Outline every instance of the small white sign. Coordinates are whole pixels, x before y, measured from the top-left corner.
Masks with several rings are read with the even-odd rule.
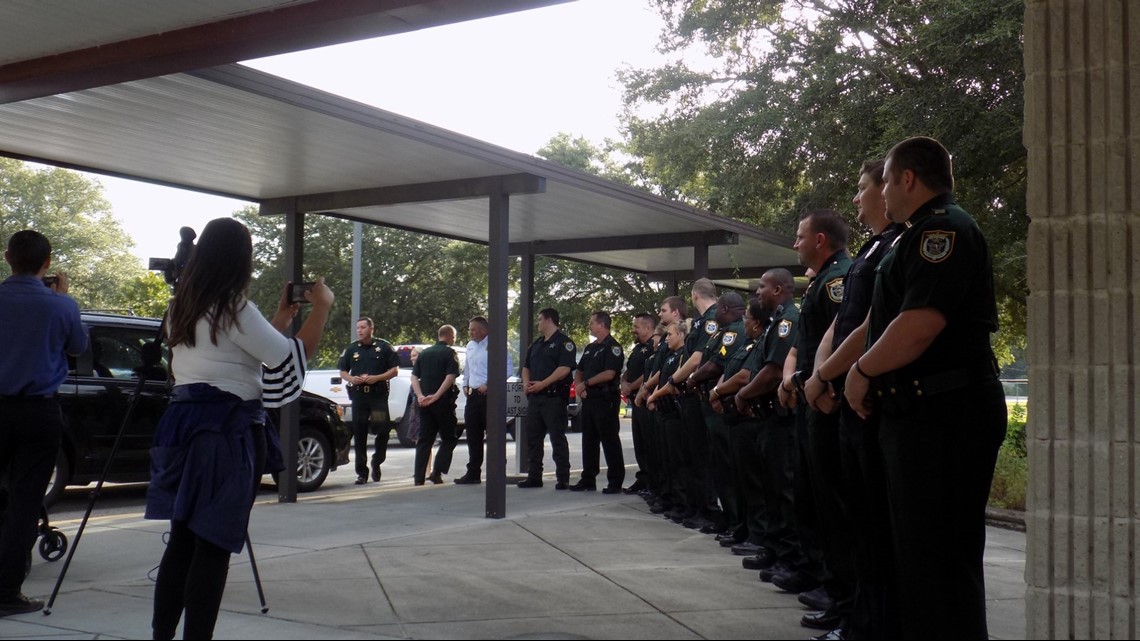
[[[527,399],[523,389],[523,385],[522,381],[508,381],[506,385],[506,417],[525,417],[527,414]]]

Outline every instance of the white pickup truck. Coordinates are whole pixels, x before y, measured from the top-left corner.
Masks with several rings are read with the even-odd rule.
[[[411,351],[416,347],[425,348],[430,345],[398,345],[394,347],[400,359],[400,367],[397,377],[390,380],[388,403],[390,420],[396,425],[396,435],[402,445],[407,446],[414,445],[414,441],[407,436],[408,422],[404,420],[410,394],[412,369],[410,358]],[[352,416],[348,390],[341,378],[339,370],[308,370],[303,390],[331,399],[340,407],[345,422],[351,424]],[[456,413],[459,424],[463,425],[466,397],[460,393],[457,400]],[[459,356],[460,368],[460,376],[456,382],[457,387],[462,385],[462,373],[465,362],[465,347],[453,347]]]

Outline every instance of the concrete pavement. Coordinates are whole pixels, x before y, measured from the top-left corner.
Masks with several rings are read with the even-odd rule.
[[[302,496],[296,505],[281,505],[268,493],[254,507],[251,527],[254,549],[270,610],[261,614],[247,555],[234,556],[215,638],[316,639],[431,638],[807,638],[817,632],[798,626],[805,609],[792,596],[763,583],[711,538],[652,515],[638,497],[554,491],[552,475],[542,489],[507,488],[508,519],[484,519],[484,486],[411,486],[410,478],[385,475],[384,483],[354,486],[349,465],[317,493]],[[92,518],[50,617],[37,613],[0,619],[0,638],[149,638],[153,568],[162,554],[165,523],[142,520],[140,508]],[[1024,639],[1024,533],[989,528],[986,557],[991,636],[1003,639]],[[37,555],[24,593],[39,596],[49,595],[63,562],[47,563]],[[65,518],[54,522],[71,537],[79,520]],[[393,470],[411,450],[390,450]],[[465,458],[461,444],[453,471],[460,475]],[[631,462],[628,428],[623,430]]]

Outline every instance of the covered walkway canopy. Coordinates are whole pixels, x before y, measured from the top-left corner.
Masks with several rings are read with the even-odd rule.
[[[753,278],[769,267],[796,264],[789,240],[759,229],[579,172],[240,66],[224,66],[0,104],[0,155],[214,193],[259,203],[262,213],[286,215],[287,277],[300,279],[304,214],[320,213],[488,244],[489,252],[490,319],[507,318],[507,258],[511,254],[523,257],[521,340],[529,344],[534,255],[554,255],[646,273],[659,280],[689,279],[704,275],[720,280]],[[487,515],[505,515],[505,389],[493,389],[489,397]],[[492,380],[506,380],[506,323],[496,323],[490,346]],[[284,442],[295,443],[295,428],[283,428]],[[288,474],[284,499],[292,500]],[[163,208],[156,207],[156,224]]]

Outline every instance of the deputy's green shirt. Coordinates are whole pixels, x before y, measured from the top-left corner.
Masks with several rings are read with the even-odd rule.
[[[419,379],[421,392],[425,395],[434,394],[440,387],[448,375],[459,376],[459,363],[457,353],[444,341],[439,341],[433,345],[422,351],[413,367],[413,375]]]
[[[851,265],[851,260],[844,249],[825,260],[817,276],[811,280],[802,298],[799,313],[800,326],[798,330],[796,367],[807,375],[814,371],[815,356],[823,337],[833,320],[843,299],[844,279]]]
[[[719,327],[715,319],[716,309],[716,305],[711,305],[701,317],[693,321],[690,331],[685,340],[685,348],[687,354],[692,354],[704,351],[705,346],[712,335],[717,333]]]
[[[880,338],[892,320],[904,311],[923,308],[935,308],[945,317],[947,324],[923,353],[905,369],[908,375],[923,376],[964,367],[983,367],[993,358],[988,336],[998,328],[992,260],[988,245],[974,219],[956,204],[949,193],[931,200],[918,209],[905,224],[905,229],[877,268],[867,340],[868,349]]]
[[[352,375],[373,375],[382,374],[399,365],[398,355],[387,341],[373,337],[371,341],[366,344],[360,341],[352,342],[342,353],[337,364],[338,370],[348,372]],[[388,381],[369,385],[368,396],[382,395],[386,397],[388,390]],[[360,393],[365,393],[361,389],[356,391]]]
[[[720,366],[723,371],[729,358],[741,348],[748,340],[744,327],[743,320],[739,319],[726,326],[718,328],[717,332],[710,337],[705,346],[702,363],[713,362]]]

